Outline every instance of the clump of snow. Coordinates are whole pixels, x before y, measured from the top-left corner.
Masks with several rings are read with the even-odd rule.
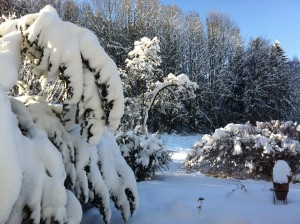
[[[70,190],[66,190],[67,196],[66,212],[66,216],[68,221],[68,223],[72,224],[76,224],[81,222],[83,214],[81,205],[77,198],[75,196]]]
[[[234,155],[238,155],[242,153],[241,141],[239,137],[237,137],[234,141],[234,149],[232,154]]]
[[[173,75],[175,74],[170,73],[165,80],[167,82],[171,82],[175,83],[179,86],[184,86],[189,87],[193,89],[197,89],[198,87],[197,83],[195,82],[190,81],[190,80],[186,74],[181,74],[177,76]]]
[[[283,160],[278,160],[275,164],[273,168],[273,182],[282,184],[283,183],[287,183],[289,182],[289,178],[291,175],[291,169],[287,162]]]
[[[255,169],[255,164],[251,161],[246,161],[245,166],[246,167],[250,170],[250,172],[254,171]]]
[[[1,71],[0,76],[0,82],[3,86],[6,91],[10,90],[17,81],[18,79],[18,70],[21,60],[20,62],[20,58],[19,51],[21,46],[22,40],[22,36],[19,32],[15,31],[6,35],[0,39],[0,67]]]
[[[218,129],[216,129],[212,136],[212,137],[214,140],[218,140],[227,136],[228,136],[228,132],[227,134],[226,129],[222,128]]]

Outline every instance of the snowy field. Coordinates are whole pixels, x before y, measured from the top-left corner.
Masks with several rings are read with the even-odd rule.
[[[200,135],[190,136],[165,135],[163,140],[169,150],[174,151],[169,170],[158,174],[157,179],[153,181],[138,182],[138,188],[140,204],[137,213],[129,221],[130,224],[197,224],[201,223],[206,224],[263,224],[267,223],[278,224],[295,224],[300,223],[300,184],[290,184],[290,190],[287,197],[288,205],[276,200],[275,206],[273,200],[272,183],[264,181],[244,180],[240,182],[230,179],[223,179],[211,178],[199,173],[187,174],[181,169],[181,165],[186,156],[187,152],[190,151],[193,144],[200,139]],[[98,216],[96,210],[90,210],[85,216],[82,223],[86,224],[93,223],[103,223]],[[114,210],[112,216],[111,224],[117,224],[124,223],[118,211]],[[200,204],[197,199],[201,197],[204,199],[201,210],[197,208]]]

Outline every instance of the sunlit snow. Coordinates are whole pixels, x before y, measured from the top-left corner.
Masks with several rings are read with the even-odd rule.
[[[185,223],[190,224],[264,224],[268,223],[277,224],[293,224],[300,223],[300,184],[290,184],[290,189],[287,198],[287,205],[280,201],[276,200],[275,206],[273,202],[272,182],[248,180],[222,179],[208,177],[200,173],[187,174],[181,168],[182,163],[187,153],[195,142],[200,140],[200,135],[189,136],[167,135],[161,136],[167,149],[173,152],[172,158],[173,162],[170,165],[170,170],[163,172],[158,175],[156,180],[140,182],[138,184],[138,190],[140,202],[139,208],[134,217],[130,220],[129,224],[181,224]],[[98,217],[96,210],[89,210],[85,215],[82,224],[95,223],[103,223],[100,219],[96,222]],[[117,224],[122,223],[122,219],[116,210],[113,210],[111,224]],[[197,201],[200,197],[204,198],[201,209],[196,208],[201,204]],[[246,191],[240,188],[242,183],[245,187]]]

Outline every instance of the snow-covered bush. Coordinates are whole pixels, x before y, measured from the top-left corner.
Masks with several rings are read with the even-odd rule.
[[[137,210],[138,200],[135,177],[132,171],[122,156],[114,138],[109,131],[118,128],[124,107],[122,85],[116,65],[105,52],[92,32],[60,19],[53,7],[47,6],[38,13],[27,15],[19,19],[9,20],[0,24],[0,171],[0,223],[80,223],[82,214],[81,203],[90,202],[99,209],[105,223],[109,222],[111,217],[110,198],[120,211],[125,221]],[[59,80],[62,85],[58,88],[62,94],[45,94],[45,89],[54,87],[47,84],[54,80]],[[30,66],[24,77],[19,68],[22,63]],[[20,97],[7,96],[8,90]],[[18,91],[11,91],[16,83],[19,87]],[[55,105],[48,102],[62,102]]]
[[[291,169],[286,161],[282,160],[277,160],[273,168],[273,182],[276,183],[282,184],[283,183],[288,183],[291,175]]]
[[[137,181],[141,181],[154,178],[155,172],[161,170],[166,169],[171,159],[168,153],[164,147],[162,142],[157,138],[155,134],[146,133],[142,132],[141,127],[137,127],[134,131],[120,132],[116,138],[121,150],[123,156],[129,165],[132,169],[136,177]]]
[[[223,128],[218,129],[211,135],[204,135],[201,141],[197,142],[193,147],[193,151],[188,155],[185,164],[185,168],[189,171],[198,170],[208,174],[220,176],[228,176],[240,178],[266,178],[270,179],[272,176],[272,171],[275,161],[280,160],[284,160],[289,163],[292,171],[295,175],[299,171],[300,165],[300,160],[299,125],[290,121],[286,122],[278,121],[273,121],[269,122],[257,122],[255,127],[249,123],[243,124],[229,124]]]

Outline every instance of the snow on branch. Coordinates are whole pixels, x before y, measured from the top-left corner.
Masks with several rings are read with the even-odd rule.
[[[18,65],[20,64],[19,53],[34,66],[34,72],[39,77],[43,76],[47,80],[54,80],[58,77],[64,81],[65,87],[65,94],[63,98],[64,108],[62,114],[62,118],[70,129],[74,122],[79,123],[82,129],[81,134],[92,144],[98,143],[106,125],[115,130],[118,126],[124,109],[123,102],[123,94],[121,81],[115,64],[111,58],[106,54],[103,48],[99,43],[96,36],[90,31],[68,22],[62,21],[53,7],[47,6],[38,13],[27,15],[19,19],[5,22],[0,25],[0,35],[2,36],[0,46],[0,67],[3,72],[0,76],[0,81],[7,91],[11,89],[18,79]]]
[[[0,133],[1,155],[1,173],[0,201],[1,205],[0,216],[0,223],[22,223],[23,220],[31,220],[32,223],[38,223],[48,220],[54,220],[61,224],[68,220],[71,222],[79,222],[82,214],[80,205],[77,199],[72,201],[71,211],[67,211],[68,199],[68,191],[64,185],[66,174],[61,155],[54,145],[50,142],[46,133],[35,125],[33,119],[22,102],[12,98],[10,102],[2,88],[0,92],[1,106],[1,129]],[[72,213],[74,212],[78,214],[73,217],[67,217],[67,213]]]
[[[22,97],[18,97],[16,101],[21,101],[26,107],[31,116],[34,121],[34,125],[46,132],[50,141],[52,142],[61,153],[64,165],[67,175],[65,182],[66,188],[71,190],[74,188],[75,180],[75,162],[74,147],[69,134],[54,113],[60,109],[50,105],[42,98],[37,96],[24,96]],[[19,116],[19,122],[21,122],[20,117],[24,112]]]
[[[154,90],[146,94],[149,98],[152,98],[158,95],[160,91],[161,91],[165,88],[169,87],[170,86],[176,86],[179,88],[179,92],[180,91],[184,90],[189,92],[191,95],[191,97],[195,96],[194,92],[198,87],[197,83],[190,81],[190,80],[187,75],[183,74],[176,76],[174,74],[170,73],[164,80],[164,82],[160,82],[158,81],[153,85],[155,85]],[[151,106],[153,101],[152,100],[150,100],[151,104],[150,104]]]
[[[138,205],[138,196],[134,174],[124,159],[114,138],[108,131],[117,128],[124,110],[124,100],[121,80],[116,66],[112,59],[107,55],[92,32],[68,22],[62,21],[53,7],[47,6],[38,13],[27,15],[19,19],[9,20],[0,24],[0,169],[0,223],[12,224],[17,223],[80,223],[82,216],[81,203],[88,202],[99,209],[105,223],[109,223],[111,218],[110,203],[112,199],[126,223],[136,210]],[[42,94],[29,96],[43,88],[48,88],[47,83],[59,79],[59,99],[52,100]],[[6,92],[12,89],[16,83],[22,86],[25,93],[20,97],[8,97]],[[19,66],[28,64],[31,66],[27,73],[33,72],[25,80],[19,80],[20,74]],[[41,85],[32,85],[33,79]],[[48,102],[57,102],[61,104],[52,105]],[[53,92],[50,96],[57,97]],[[65,84],[62,89],[60,83]]]
[[[130,69],[139,71],[139,78],[147,80],[151,79],[151,72],[157,67],[161,64],[161,58],[157,55],[160,51],[159,40],[156,36],[152,40],[147,37],[143,37],[140,41],[135,41],[134,44],[134,49],[127,55],[131,58],[126,59],[126,66],[132,68]]]
[[[53,113],[59,109],[48,105],[39,97],[32,97],[8,98],[2,89],[0,93],[1,105],[1,115],[0,142],[1,147],[0,170],[1,177],[7,177],[1,180],[0,193],[0,223],[21,223],[25,220],[30,220],[34,223],[49,220],[53,220],[59,223],[80,223],[82,212],[79,201],[83,203],[90,202],[99,209],[105,223],[109,223],[111,217],[110,198],[120,211],[125,222],[134,214],[138,206],[138,196],[134,174],[121,155],[119,148],[112,134],[106,131],[97,146],[90,145],[80,137],[80,128],[75,128],[68,134]]]
[[[190,80],[187,75],[183,74],[176,76],[174,74],[170,73],[164,80],[164,82],[161,82],[157,81],[154,85],[154,89],[151,91],[146,93],[146,97],[148,98],[147,103],[146,113],[144,121],[144,126],[145,128],[147,122],[149,111],[152,107],[156,99],[160,92],[167,88],[171,86],[177,86],[179,92],[180,91],[184,91],[189,94],[191,98],[195,97],[194,91],[198,88],[198,87],[197,83],[190,81]]]

